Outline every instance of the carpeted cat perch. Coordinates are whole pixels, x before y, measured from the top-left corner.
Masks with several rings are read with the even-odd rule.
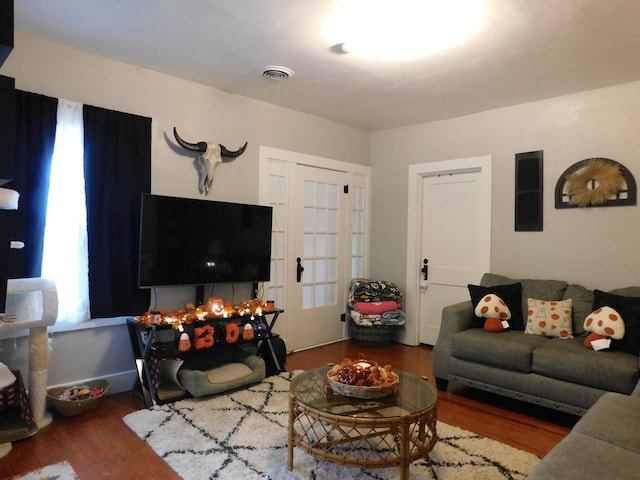
[[[55,324],[58,311],[58,299],[55,284],[50,280],[42,278],[26,278],[22,279],[9,279],[7,283],[6,305],[5,312],[0,320],[0,335],[5,339],[12,332],[28,329],[30,338],[29,345],[29,365],[28,388],[31,409],[35,422],[39,428],[46,426],[51,422],[52,417],[46,410],[46,399],[49,353],[47,327]],[[0,209],[9,210],[16,210],[18,206],[19,194],[11,189],[0,188]],[[8,452],[7,444],[2,444],[0,448],[0,457]],[[21,242],[12,242],[10,246],[21,248]]]

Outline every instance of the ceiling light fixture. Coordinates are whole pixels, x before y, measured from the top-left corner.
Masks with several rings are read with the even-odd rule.
[[[288,79],[295,75],[294,71],[289,68],[282,66],[267,66],[262,69],[262,76],[269,79],[276,81],[280,81]]]
[[[327,20],[324,30],[332,45],[337,45],[337,51],[369,57],[390,60],[400,60],[414,58],[439,51],[462,41],[480,28],[484,12],[483,0],[343,0]]]

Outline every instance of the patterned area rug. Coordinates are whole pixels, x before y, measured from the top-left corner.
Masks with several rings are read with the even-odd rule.
[[[399,479],[399,468],[367,469],[340,466],[318,460],[296,448],[294,452],[294,471],[287,470],[288,410],[289,382],[296,372],[286,372],[268,378],[259,384],[227,394],[197,399],[190,399],[135,412],[124,417],[125,423],[180,475],[187,480],[216,479],[330,480],[348,478],[362,480],[382,480]],[[438,421],[437,429],[439,440],[429,457],[412,463],[409,474],[412,480],[454,480],[524,479],[540,460],[534,455]]]
[[[59,463],[53,464],[40,469],[10,477],[5,480],[80,480],[73,468],[68,462],[64,461]]]

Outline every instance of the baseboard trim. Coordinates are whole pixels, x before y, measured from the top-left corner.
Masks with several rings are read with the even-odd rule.
[[[79,384],[100,379],[108,380],[110,384],[110,388],[108,394],[109,395],[133,390],[136,386],[137,378],[137,372],[134,368],[133,370],[124,371],[98,377],[81,379],[73,382],[75,384]],[[71,384],[66,384],[64,385],[50,385],[49,388],[66,386]]]

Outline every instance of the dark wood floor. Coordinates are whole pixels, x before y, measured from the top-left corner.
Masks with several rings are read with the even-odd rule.
[[[31,438],[14,443],[11,452],[0,460],[0,479],[64,460],[71,462],[82,480],[101,479],[177,479],[181,478],[121,421],[126,414],[145,407],[141,398],[132,391],[106,397],[97,410],[75,417],[57,418]],[[448,392],[439,392],[438,414],[440,421],[463,428],[538,455],[543,456],[567,434],[578,418],[451,384]],[[389,363],[395,368],[424,376],[435,385],[432,372],[432,349],[425,346],[412,347],[396,344],[389,348],[377,349],[355,347],[349,340],[309,350],[293,353],[287,357],[286,370],[307,369],[329,363],[339,362],[343,357],[358,358],[359,352],[383,365]]]

